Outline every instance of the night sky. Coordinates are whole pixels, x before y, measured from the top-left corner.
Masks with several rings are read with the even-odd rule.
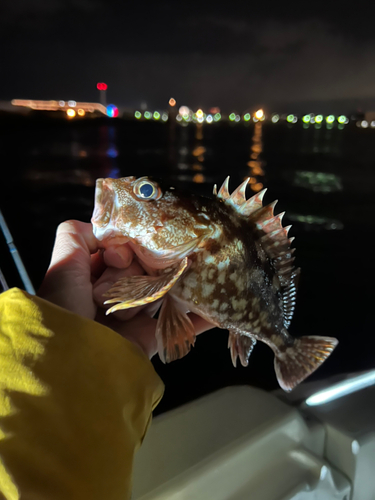
[[[172,1],[138,2],[103,0],[1,0],[0,11],[1,70],[0,101],[16,98],[53,99],[98,101],[97,82],[104,81],[109,85],[108,100],[120,106],[137,107],[143,102],[152,108],[165,108],[169,97],[174,96],[180,105],[184,104],[193,108],[219,106],[224,111],[245,109],[260,105],[272,108],[313,106],[329,109],[350,105],[370,108],[375,101],[375,34],[370,3],[311,2],[255,2],[233,0],[229,2]]]

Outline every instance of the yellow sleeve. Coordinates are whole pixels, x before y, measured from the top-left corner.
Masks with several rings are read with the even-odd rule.
[[[135,346],[111,330],[93,321],[86,319],[18,289],[12,289],[0,295],[0,497],[9,500],[24,499],[53,500],[124,500],[130,498],[133,456],[143,439],[151,418],[151,413],[162,397],[163,385],[147,357]]]

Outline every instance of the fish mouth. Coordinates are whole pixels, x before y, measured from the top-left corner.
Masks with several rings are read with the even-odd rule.
[[[110,238],[115,235],[115,226],[117,217],[116,214],[117,211],[116,206],[116,196],[113,187],[113,180],[109,178],[105,179],[101,178],[96,180],[94,213],[91,219],[94,236],[100,241]]]

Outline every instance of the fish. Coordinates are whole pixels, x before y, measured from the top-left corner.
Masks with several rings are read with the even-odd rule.
[[[288,331],[294,313],[300,268],[295,268],[293,241],[288,235],[291,226],[283,227],[282,220],[284,213],[274,214],[276,201],[263,206],[264,189],[247,199],[246,194],[248,177],[230,194],[228,176],[219,190],[214,186],[212,198],[180,191],[160,180],[145,176],[138,178],[131,176],[117,179],[103,178],[96,180],[95,203],[92,219],[94,236],[105,245],[129,245],[148,274],[122,278],[105,294],[106,304],[114,304],[107,310],[107,314],[161,300],[156,329],[156,336],[159,358],[166,363],[185,357],[195,343],[196,334],[188,313],[195,313],[217,327],[229,331],[228,344],[233,365],[237,367],[238,359],[243,366],[248,366],[250,356],[258,340],[273,349],[276,377],[281,388],[289,392],[318,368],[330,355],[338,343],[337,338],[311,335],[294,338]]]

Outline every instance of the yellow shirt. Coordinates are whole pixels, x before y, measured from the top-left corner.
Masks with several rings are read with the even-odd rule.
[[[143,439],[151,419],[152,411],[161,399],[163,392],[163,384],[145,355],[134,345],[110,329],[90,320],[86,319],[18,289],[12,289],[0,295],[0,497],[9,500],[23,499],[54,500],[124,500],[130,498],[133,456]]]

